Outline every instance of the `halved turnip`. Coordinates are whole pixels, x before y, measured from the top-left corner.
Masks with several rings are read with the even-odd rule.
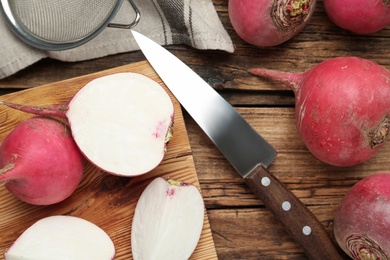
[[[153,180],[146,188],[140,197],[136,207],[132,225],[131,240],[132,252],[134,260],[141,259],[188,259],[195,249],[200,238],[204,220],[204,205],[202,197],[199,191],[194,185],[160,177]]]
[[[44,218],[38,221],[28,228],[23,233],[5,253],[5,260],[54,260],[71,260],[109,260],[114,259],[115,253],[115,247],[110,237],[101,228],[90,222],[81,218],[70,216],[62,216],[58,215]]]
[[[84,85],[67,105],[63,104],[45,107],[20,105],[4,101],[1,104],[30,113],[41,115],[62,117],[68,119],[74,139],[82,152],[94,165],[109,173],[122,176],[135,176],[148,172],[157,166],[162,160],[166,150],[166,145],[170,138],[174,114],[174,109],[172,101],[166,91],[155,81],[141,74],[128,72],[114,74],[98,78]]]

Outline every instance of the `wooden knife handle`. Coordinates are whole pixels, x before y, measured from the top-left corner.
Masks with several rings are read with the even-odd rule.
[[[322,225],[308,208],[272,174],[267,171],[262,165],[258,165],[255,169],[251,171],[245,179],[251,190],[255,193],[257,197],[261,199],[267,208],[275,214],[279,219],[286,229],[298,244],[302,246],[309,258],[319,260],[324,260],[343,259],[339,251],[340,249],[336,248],[329,235]]]

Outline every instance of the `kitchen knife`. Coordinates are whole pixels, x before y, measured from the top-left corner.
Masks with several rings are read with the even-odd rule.
[[[274,176],[266,169],[273,161],[277,154],[273,147],[257,133],[241,115],[209,85],[198,75],[180,60],[164,48],[140,33],[132,30],[133,35],[142,52],[156,72],[185,109],[208,136],[237,171],[243,177],[250,188],[265,205],[281,222],[296,242],[302,246],[308,256],[312,259],[324,259],[328,260],[337,259],[342,259],[337,249],[322,225],[305,205]]]

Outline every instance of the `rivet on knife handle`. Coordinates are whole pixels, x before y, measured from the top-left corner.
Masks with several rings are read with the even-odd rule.
[[[260,164],[255,169],[251,171],[245,179],[248,185],[251,189],[263,202],[268,209],[273,212],[275,216],[279,216],[281,222],[290,234],[304,249],[306,253],[311,259],[323,260],[343,259],[340,255],[326,231],[310,210],[290,191]]]

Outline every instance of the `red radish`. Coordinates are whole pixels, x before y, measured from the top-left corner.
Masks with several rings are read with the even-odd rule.
[[[279,81],[294,91],[296,99],[296,120],[300,136],[308,149],[319,159],[327,163],[338,166],[352,166],[364,162],[374,155],[389,137],[390,127],[390,73],[383,67],[371,61],[355,57],[340,57],[327,60],[300,74],[282,72],[259,68],[249,70],[252,74]]]
[[[191,184],[177,181],[167,178],[160,177],[153,180],[142,193],[136,206],[135,213],[133,219],[131,234],[131,240],[132,252],[134,260],[141,259],[189,259],[196,247],[200,238],[203,226],[204,218],[204,206],[203,199],[197,187]]]
[[[66,199],[76,190],[82,178],[84,166],[83,157],[73,139],[69,129],[65,124],[55,119],[48,118],[34,117],[26,120],[15,127],[5,138],[0,147],[0,181],[5,183],[5,187],[15,196],[19,199],[30,204],[41,205],[47,205],[57,203]]]
[[[162,160],[166,150],[166,146],[171,137],[174,112],[173,103],[166,91],[155,81],[141,74],[130,73],[119,73],[95,79],[84,86],[73,98],[69,104],[64,104],[47,107],[18,105],[7,102],[1,104],[27,112],[47,116],[56,116],[68,119],[74,139],[82,152],[90,162],[106,172],[122,176],[135,176],[148,172],[157,166]]]
[[[278,45],[290,39],[302,31],[310,19],[315,9],[316,0],[229,0],[228,7],[229,17],[235,31],[244,41],[256,46],[273,46]]]
[[[332,21],[338,26],[342,28],[358,34],[370,34],[381,30],[385,27],[390,24],[390,0],[323,0],[324,6],[327,14],[331,21]]]
[[[336,212],[334,223],[334,230],[336,239],[341,248],[350,256],[356,259],[390,259],[390,173],[378,173],[363,179],[353,186],[347,193],[342,200]]]
[[[113,242],[104,230],[89,221],[77,217],[69,216],[49,216],[38,221],[28,228],[14,243],[5,253],[5,260],[19,260],[23,259],[30,260],[48,260],[59,259],[86,260],[88,259],[93,260],[97,259],[106,260],[110,260],[114,259],[115,253],[115,248]]]

